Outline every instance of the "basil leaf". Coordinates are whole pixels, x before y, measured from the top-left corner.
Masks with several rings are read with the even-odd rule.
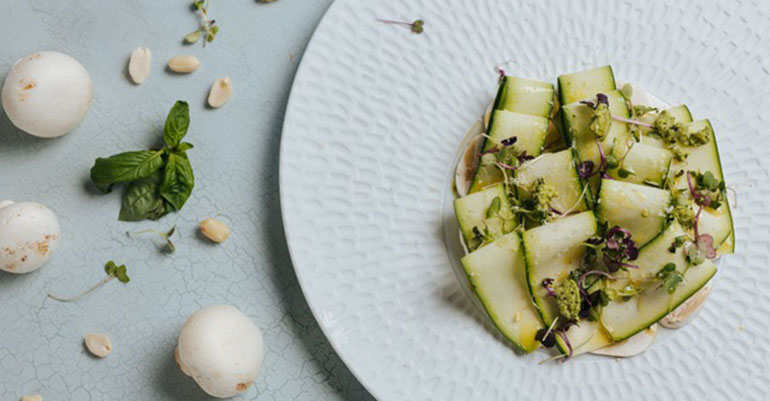
[[[185,154],[180,152],[170,152],[168,156],[167,163],[164,170],[164,175],[162,183],[160,187],[160,195],[177,210],[181,209],[190,195],[194,186],[194,175],[189,160]]]
[[[97,158],[94,165],[91,170],[91,178],[97,188],[103,192],[109,192],[113,184],[146,178],[162,167],[163,163],[162,155],[164,151],[136,151],[120,153],[107,158]]]
[[[179,152],[185,152],[193,148],[193,145],[187,142],[183,142],[179,144],[176,149]]]
[[[149,177],[132,182],[128,187],[124,195],[122,205],[119,216],[119,220],[124,221],[139,221],[145,219],[157,219],[168,213],[168,209],[163,198],[159,195],[159,190],[162,178],[162,172],[157,171]]]
[[[189,108],[187,102],[181,101],[177,101],[168,114],[165,125],[163,138],[167,145],[171,148],[178,146],[186,134],[190,123]]]

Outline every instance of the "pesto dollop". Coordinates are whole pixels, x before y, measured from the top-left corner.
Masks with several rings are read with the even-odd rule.
[[[556,301],[561,315],[571,321],[575,321],[579,320],[579,317],[581,302],[578,286],[576,281],[570,278],[565,278],[558,283],[554,288],[554,292],[556,296]]]
[[[549,184],[542,178],[538,178],[535,183],[532,196],[534,203],[535,213],[538,219],[541,223],[547,221],[550,215],[551,207],[551,203],[558,195],[558,191],[553,185]]]
[[[672,152],[674,159],[681,162],[685,160],[688,155],[680,146],[689,147],[697,147],[706,144],[711,140],[712,130],[708,125],[694,132],[690,132],[687,126],[677,121],[668,111],[664,110],[657,117],[653,123],[653,128],[667,145]]]
[[[612,117],[608,105],[604,103],[598,103],[593,111],[592,118],[589,127],[591,131],[597,138],[602,139],[607,135],[610,127]]]

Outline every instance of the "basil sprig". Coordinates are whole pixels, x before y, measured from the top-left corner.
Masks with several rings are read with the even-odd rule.
[[[104,193],[109,193],[115,184],[127,184],[118,220],[127,221],[137,221],[147,219],[156,220],[175,210],[181,210],[194,188],[194,174],[186,152],[194,147],[189,142],[182,142],[188,130],[190,121],[188,104],[183,101],[177,101],[170,111],[166,120],[163,137],[165,144],[164,149],[124,152],[105,158],[97,158],[91,170],[91,178],[96,187]]]

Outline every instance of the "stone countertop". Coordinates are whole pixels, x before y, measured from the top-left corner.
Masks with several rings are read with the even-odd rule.
[[[86,67],[94,83],[94,102],[83,124],[68,136],[48,141],[19,132],[0,112],[0,199],[37,201],[47,205],[58,215],[64,241],[51,262],[39,271],[21,277],[0,272],[0,399],[14,400],[25,394],[39,393],[46,400],[197,400],[210,398],[176,368],[173,355],[178,330],[188,315],[202,306],[220,303],[235,304],[255,320],[264,332],[266,349],[265,363],[255,385],[236,400],[359,400],[371,398],[335,354],[318,327],[302,295],[289,258],[283,232],[278,195],[278,152],[284,111],[295,71],[307,42],[331,0],[283,0],[263,5],[254,0],[212,1],[209,14],[222,28],[215,41],[206,46],[182,44],[182,37],[197,27],[197,17],[190,9],[191,1],[3,0],[0,18],[5,44],[0,55],[0,70],[4,76],[15,60],[38,50],[58,50],[72,55]],[[166,113],[178,98],[191,104],[191,125],[187,139],[196,146],[189,153],[196,177],[196,188],[183,210],[155,222],[126,223],[117,221],[121,189],[102,196],[89,183],[89,170],[95,158],[155,145],[160,137]],[[127,264],[132,281],[126,285],[113,281],[78,303],[65,304],[46,299],[46,293],[74,294],[101,280],[106,260]],[[138,87],[127,79],[127,60],[137,46],[150,47],[153,59],[150,78]],[[233,233],[222,245],[212,245],[197,235],[198,220],[214,214],[230,225]],[[229,103],[217,111],[204,107],[208,90],[216,78],[230,75],[235,93]],[[84,334],[93,331],[110,335],[115,352],[102,361],[89,357],[82,344]],[[125,232],[149,228],[165,230],[176,224],[174,254],[159,253],[162,240],[149,236],[130,238]],[[174,75],[165,70],[166,60],[181,53],[199,56],[202,67],[190,75]]]

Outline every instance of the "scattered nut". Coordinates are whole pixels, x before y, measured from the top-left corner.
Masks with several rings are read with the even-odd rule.
[[[202,234],[207,238],[212,241],[216,243],[220,243],[224,241],[228,238],[230,234],[230,230],[228,226],[222,222],[217,220],[213,218],[206,218],[200,222],[200,229]]]
[[[232,85],[231,81],[229,77],[226,77],[217,79],[211,88],[208,98],[208,103],[212,108],[217,108],[223,105],[230,99],[232,90]]]
[[[147,48],[138,47],[133,50],[129,63],[128,72],[132,79],[136,84],[140,84],[146,80],[149,75],[151,59],[151,51]]]
[[[103,358],[110,354],[112,351],[112,346],[111,341],[106,335],[99,333],[90,333],[85,336],[84,340],[86,347],[89,351],[89,352],[98,357]]]
[[[200,65],[200,61],[197,57],[190,55],[179,55],[172,58],[168,61],[168,67],[173,71],[179,73],[189,73],[194,71],[198,69]]]
[[[39,395],[25,395],[19,400],[22,401],[41,401],[44,399]]]

